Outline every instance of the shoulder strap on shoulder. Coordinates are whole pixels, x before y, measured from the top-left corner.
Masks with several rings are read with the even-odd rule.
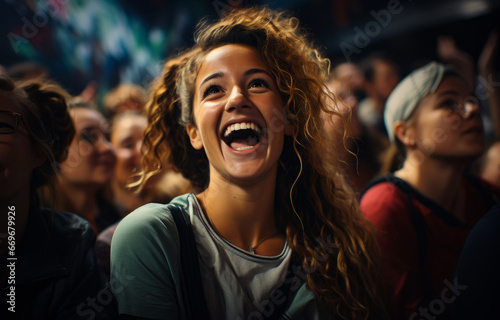
[[[424,296],[433,297],[434,293],[430,279],[428,259],[428,244],[427,229],[425,221],[422,215],[417,208],[416,208],[412,198],[414,192],[412,187],[408,183],[392,174],[390,174],[376,178],[367,184],[362,194],[362,195],[368,191],[368,189],[380,183],[388,182],[392,184],[401,190],[407,200],[410,216],[410,220],[417,237],[418,249],[418,257],[420,273],[420,281],[423,287]]]
[[[169,205],[169,209],[175,222],[178,231],[180,243],[180,250],[182,291],[183,299],[185,303],[187,319],[194,320],[210,319],[203,290],[198,257],[198,253],[194,236],[191,226],[186,216],[179,207],[173,205]]]
[[[369,181],[365,186],[362,191],[360,195],[360,199],[362,198],[367,191],[376,185],[377,185],[384,182],[390,182],[392,175],[390,174],[388,174],[383,176],[377,177]]]
[[[363,191],[361,195],[362,196],[371,188],[376,185],[382,183],[390,183],[397,187],[404,195],[408,202],[408,206],[410,213],[410,219],[413,227],[417,235],[418,245],[418,251],[420,267],[423,268],[427,257],[428,247],[428,242],[425,222],[422,215],[415,206],[412,200],[413,188],[403,180],[391,174],[389,174],[376,178],[369,182]]]

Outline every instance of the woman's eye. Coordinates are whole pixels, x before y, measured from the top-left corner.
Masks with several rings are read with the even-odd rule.
[[[444,108],[452,110],[457,109],[455,108],[459,105],[458,104],[456,101],[452,100],[446,100],[440,105]]]
[[[82,140],[88,142],[92,144],[94,144],[96,140],[93,135],[89,132],[82,132],[80,137],[81,139]]]
[[[211,85],[204,91],[203,98],[205,98],[210,95],[218,93],[222,91],[220,87],[220,86],[215,85]]]
[[[5,129],[13,129],[14,127],[9,123],[4,122],[0,122],[0,128]]]
[[[107,140],[108,140],[108,137],[106,135],[95,129],[93,129],[93,130],[81,132],[80,137],[80,139],[89,143],[93,145],[94,144],[96,144],[99,140],[99,139],[103,138]]]
[[[250,86],[251,88],[268,87],[269,87],[266,81],[262,79],[255,79],[251,81]]]
[[[120,148],[126,149],[130,149],[134,148],[134,144],[133,141],[127,140],[123,141],[119,144]]]

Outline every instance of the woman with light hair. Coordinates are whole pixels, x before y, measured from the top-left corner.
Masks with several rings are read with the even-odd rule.
[[[377,237],[382,251],[384,275],[391,291],[397,319],[413,319],[421,315],[422,310],[432,310],[433,314],[448,314],[450,304],[459,287],[453,276],[465,240],[471,228],[492,205],[494,201],[489,185],[475,177],[464,174],[468,165],[484,151],[483,127],[479,107],[468,82],[453,68],[436,62],[432,62],[414,71],[398,84],[388,99],[384,113],[385,126],[394,149],[392,163],[400,162],[395,172],[373,182],[367,189],[361,199],[361,208],[365,215],[377,228]]]
[[[142,113],[147,102],[147,94],[145,89],[138,85],[129,83],[124,83],[119,85],[110,91],[104,98],[104,104],[107,118],[111,120],[114,116],[121,113],[125,111],[130,111]]]

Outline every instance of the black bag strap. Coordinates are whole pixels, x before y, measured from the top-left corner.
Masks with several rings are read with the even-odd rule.
[[[200,271],[197,248],[193,231],[187,217],[180,208],[174,205],[169,205],[169,209],[176,225],[178,231],[180,243],[181,276],[182,292],[183,299],[185,303],[186,319],[191,320],[197,320],[210,319],[202,285],[202,281]]]

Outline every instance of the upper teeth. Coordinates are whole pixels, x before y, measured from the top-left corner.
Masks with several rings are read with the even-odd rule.
[[[252,122],[246,122],[248,123],[241,122],[243,123],[236,123],[229,126],[227,128],[224,134],[224,137],[226,137],[233,132],[239,130],[251,129],[255,131],[258,134],[260,134],[261,130],[259,126]]]

